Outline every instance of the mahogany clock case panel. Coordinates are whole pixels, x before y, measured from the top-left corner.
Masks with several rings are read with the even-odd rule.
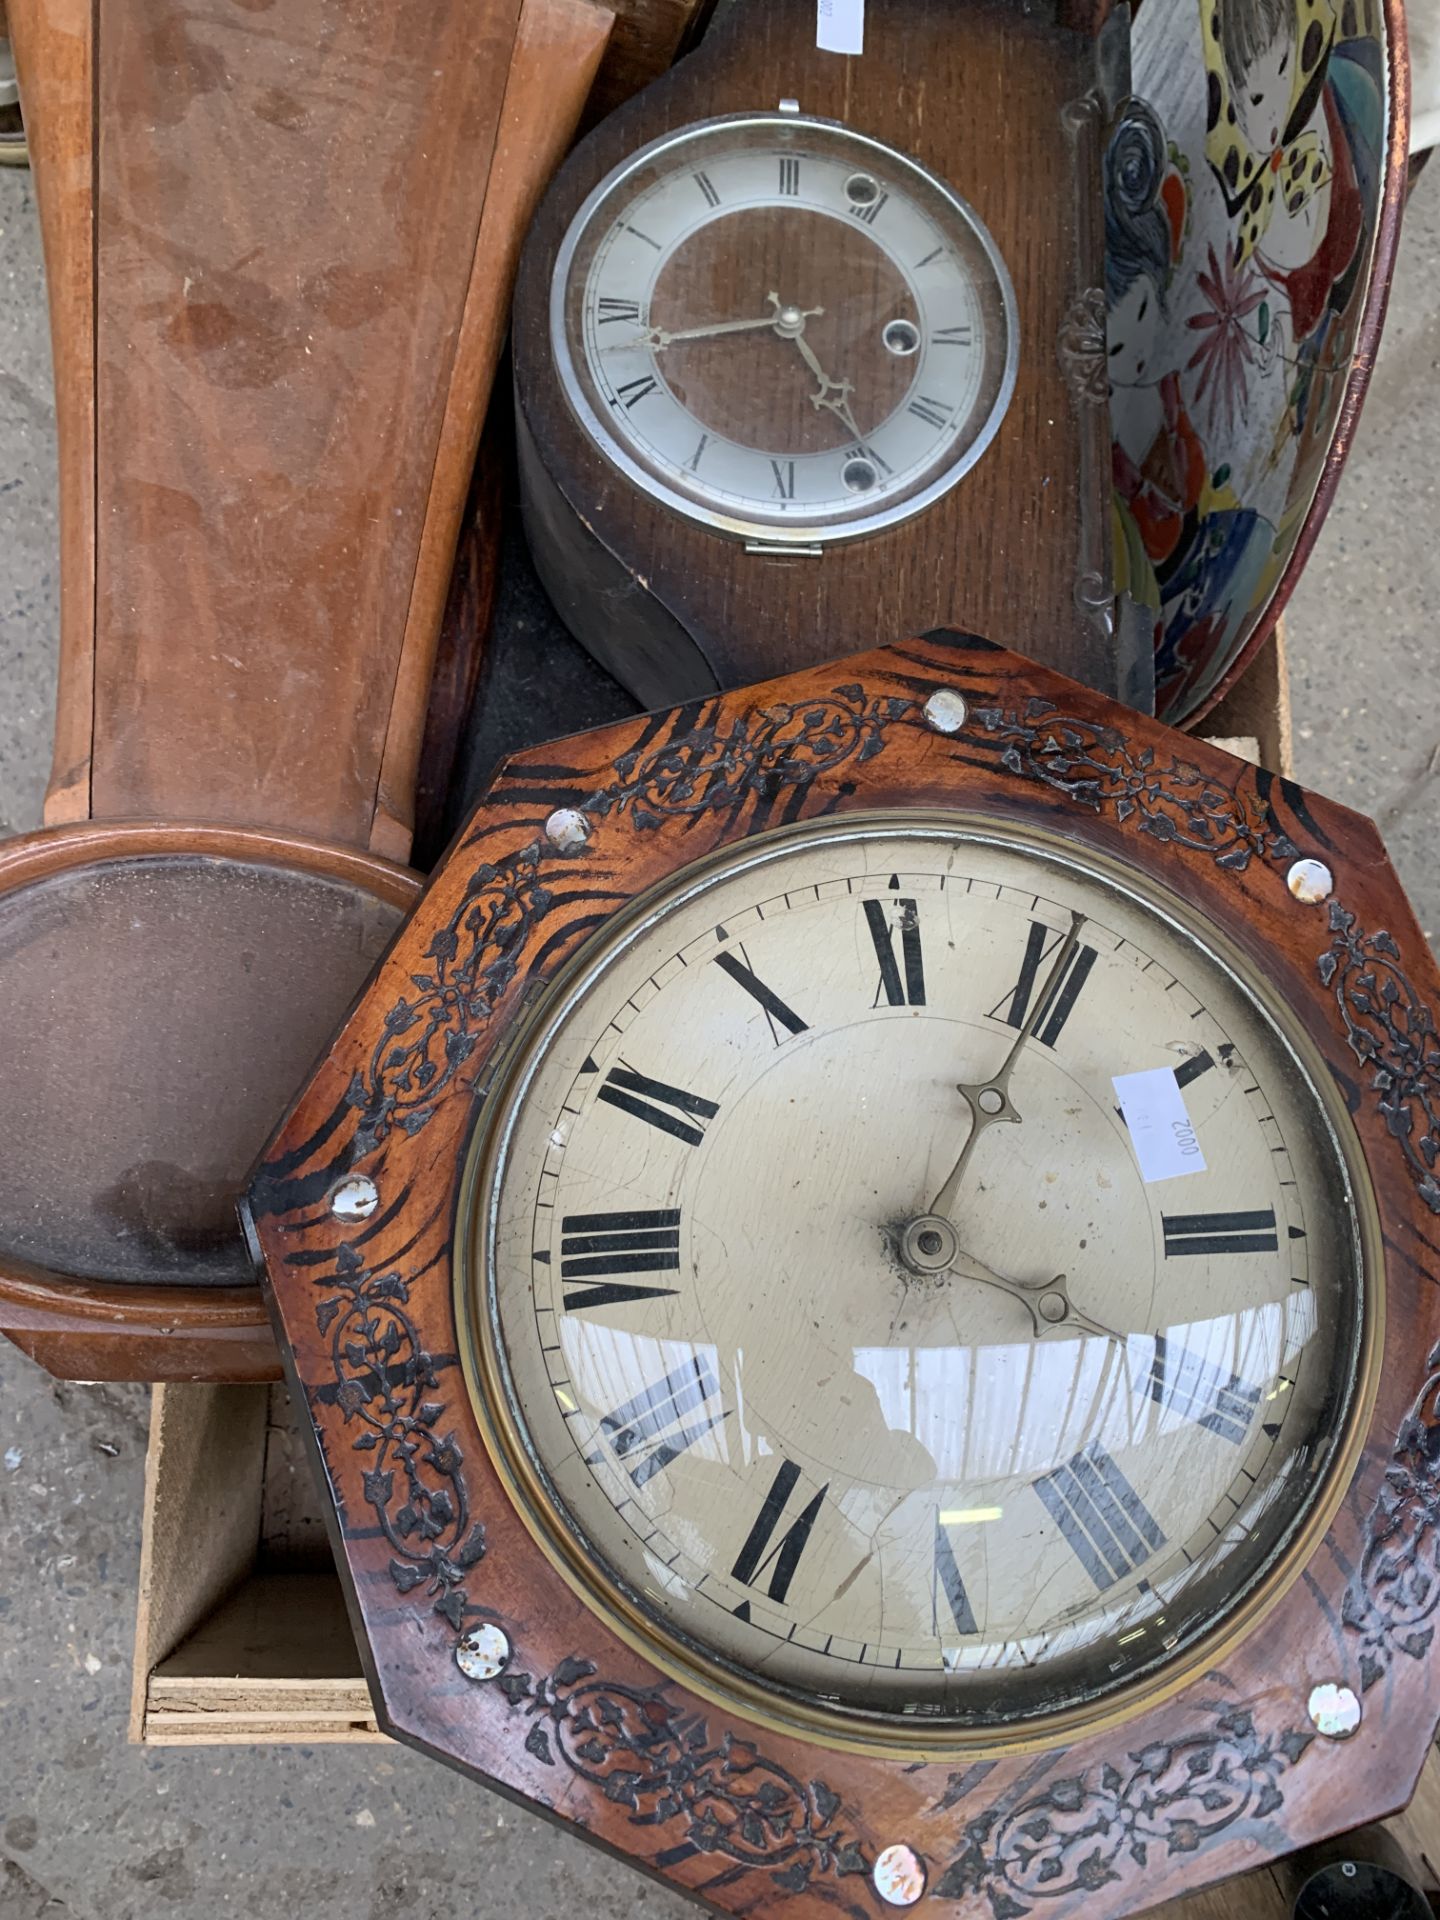
[[[727,1912],[880,1911],[881,1889],[995,1915],[1129,1912],[1404,1803],[1435,1725],[1437,1339],[1435,967],[1369,823],[1282,780],[1182,738],[983,641],[935,633],[928,638],[518,755],[503,767],[258,1171],[245,1208],[294,1385],[307,1403],[378,1712],[387,1730],[515,1793]],[[709,1166],[739,1138],[707,1086],[639,1045],[738,1025],[760,1081],[786,1073],[786,1045],[829,1045],[820,1009],[836,966],[818,930],[843,901],[871,1080],[967,979],[937,920],[938,877],[966,872],[978,926],[1014,909],[1015,969],[992,1003],[988,1079],[958,1093],[1003,1158],[938,1146],[932,1215],[898,1222],[920,1353],[939,1269],[965,1277],[967,1315],[1007,1312],[1027,1352],[1110,1350],[1127,1263],[1110,1247],[1097,1291],[1076,1214],[1064,1271],[1005,1272],[1001,1241],[922,1258],[948,1219],[952,1183],[1027,1162],[1083,1096],[1086,1000],[1106,979],[1175,999],[1186,1102],[1213,1181],[1240,1181],[1226,1204],[1209,1184],[1146,1186],[1156,1267],[1202,1295],[1262,1270],[1333,1335],[1319,1373],[1238,1365],[1151,1341],[1131,1382],[1142,1415],[1177,1425],[1197,1484],[1224,1463],[1231,1505],[1184,1534],[1185,1550],[1235,1591],[1193,1632],[1133,1582],[1192,1599],[1202,1584],[1167,1563],[1181,1532],[1124,1438],[1031,1466],[1058,1559],[1045,1575],[1074,1647],[1127,1581],[1129,1618],[1091,1633],[1092,1679],[1038,1710],[995,1722],[1004,1687],[968,1723],[933,1672],[907,1686],[861,1653],[820,1698],[802,1622],[758,1660],[750,1639],[802,1592],[828,1514],[801,1459],[759,1448],[745,1466],[760,1497],[723,1559],[752,1592],[697,1634],[657,1572],[645,1594],[598,1531],[567,1550],[557,1508],[594,1528],[617,1460],[688,1584],[706,1539],[705,1498],[686,1478],[711,1440],[708,1384],[667,1314],[706,1261],[690,1258],[690,1189],[667,1210],[666,1155]],[[592,1422],[592,1383],[571,1383],[596,1487],[582,1493],[536,1411],[541,1374],[476,1248],[522,1219],[533,1323],[610,1328],[612,1379],[637,1314],[655,1313],[653,1387]],[[752,890],[729,925],[697,927],[644,982],[606,971],[677,885],[687,913],[718,871],[920,826],[951,835],[955,859],[935,872],[817,871],[787,899]],[[1295,1063],[1279,1075],[1236,1000],[1224,1042],[1175,952],[1116,955],[1138,929],[1062,912],[974,870],[1019,845],[1158,908],[1149,932],[1225,959]],[[934,1631],[963,1654],[994,1601],[964,1535],[1000,1518],[948,1488],[933,1531],[908,1532],[900,1553],[923,1552]],[[566,1054],[565,1021],[609,976],[627,996],[595,1038],[605,1057]],[[644,1141],[623,1208],[605,1199],[613,1137],[588,1131],[597,1115]],[[718,1227],[745,1254],[777,1179],[751,1160],[757,1207],[736,1201]],[[509,1224],[495,1142],[541,1169],[527,1205]],[[1248,1541],[1290,1499],[1294,1518],[1255,1579],[1242,1569]],[[786,1215],[787,1272],[807,1305],[804,1247],[828,1226]],[[1077,1200],[1039,1180],[999,1201],[1015,1217]],[[904,1378],[889,1383],[868,1373],[902,1455]],[[767,980],[765,961],[797,937],[813,964]],[[790,1148],[798,1188],[835,1147]],[[874,1308],[846,1295],[858,1351]],[[858,1113],[842,1073],[831,1081],[836,1110]],[[876,1477],[904,1496],[905,1458]],[[988,994],[980,936],[965,957]],[[1231,1162],[1249,1127],[1267,1144]],[[560,1218],[542,1229],[548,1175]],[[763,1137],[764,1099],[740,1125]],[[550,1072],[562,1099],[529,1098]],[[717,1527],[728,1495],[706,1482]]]
[[[960,12],[935,0],[880,0],[869,8],[862,60],[819,54],[808,0],[742,1],[718,15],[700,48],[584,140],[553,182],[526,242],[514,310],[515,371],[526,525],[542,576],[567,624],[647,706],[738,683],[945,620],[1003,632],[1090,682],[1150,704],[1148,643],[1134,685],[1111,625],[1101,160],[1107,126],[1128,84],[1127,15],[1096,9],[1079,25],[1062,9],[977,0]]]

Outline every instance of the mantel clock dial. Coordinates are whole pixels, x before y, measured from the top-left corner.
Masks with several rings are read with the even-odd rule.
[[[750,540],[801,546],[862,536],[921,512],[964,475],[990,444],[1013,394],[1020,345],[1015,297],[1003,258],[973,211],[922,166],[837,124],[779,112],[714,120],[662,138],[621,164],[592,194],[571,225],[554,271],[550,344],[575,413],[619,472],[691,520]]]
[[[817,53],[811,0],[737,0],[694,54],[580,145],[555,180],[528,239],[516,298],[514,336],[523,499],[532,552],[556,607],[580,639],[647,705],[682,698],[868,641],[877,630],[909,631],[956,619],[1016,634],[1091,683],[1153,705],[1153,666],[1112,624],[1100,166],[1108,126],[1128,84],[1128,13],[1066,6],[871,0],[862,59]]]
[[[1439,978],[1368,823],[970,637],[929,638],[517,757],[505,767],[276,1143],[250,1194],[250,1218],[326,1464],[384,1719],[411,1739],[505,1784],[729,1911],[819,1915],[862,1873],[882,1904],[987,1896],[995,1910],[1124,1913],[1261,1856],[1392,1807],[1432,1733],[1440,1682],[1430,1658],[1440,1484],[1440,1310],[1432,1282],[1440,1148]],[[1360,1728],[1367,1766],[1347,1768],[1339,1743]]]

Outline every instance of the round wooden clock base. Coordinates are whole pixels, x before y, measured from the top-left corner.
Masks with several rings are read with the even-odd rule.
[[[29,835],[0,849],[0,957],[8,1014],[0,1040],[0,1076],[8,1092],[0,1118],[4,1197],[0,1205],[0,1327],[43,1365],[68,1378],[275,1378],[279,1362],[234,1210],[240,1188],[280,1109],[418,894],[418,877],[375,856],[298,836],[204,826],[90,825]]]

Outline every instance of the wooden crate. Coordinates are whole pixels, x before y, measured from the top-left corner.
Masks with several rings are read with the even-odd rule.
[[[152,1745],[380,1740],[303,1439],[284,1386],[170,1384],[154,1387],[146,1473],[130,1737]]]

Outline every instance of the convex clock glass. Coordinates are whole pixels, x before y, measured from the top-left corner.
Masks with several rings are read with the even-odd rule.
[[[597,446],[629,477],[682,513],[754,540],[805,543],[861,535],[920,511],[964,475],[995,434],[1013,389],[1018,351],[1015,300],[1004,261],[976,215],[934,175],[892,148],[833,123],[783,112],[700,122],[642,148],[604,179],[579,210],[556,260],[551,312],[552,346],[567,396]]]
[[[1182,912],[1068,851],[921,818],[784,834],[726,854],[628,915],[551,994],[518,1044],[470,1163],[468,1259],[458,1279],[477,1405],[541,1541],[589,1597],[661,1660],[709,1683],[843,1721],[1015,1725],[1088,1702],[1184,1658],[1312,1544],[1359,1373],[1366,1315],[1356,1204],[1337,1122],[1276,1012]],[[1183,1106],[1184,1172],[1146,1180],[1113,1080],[1159,1069]]]

